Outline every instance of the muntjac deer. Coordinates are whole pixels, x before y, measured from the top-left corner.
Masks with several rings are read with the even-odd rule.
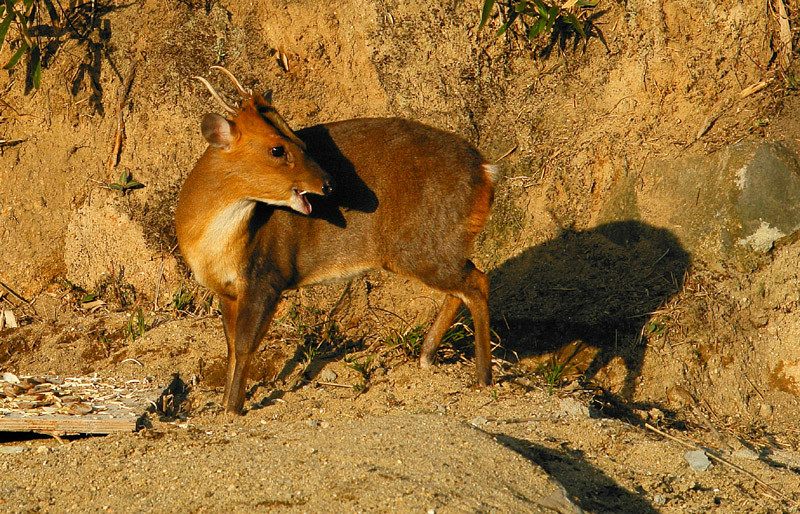
[[[237,110],[222,100],[206,80],[199,78],[230,115],[230,120],[216,114],[206,114],[200,128],[209,145],[181,189],[176,212],[177,235],[182,254],[199,282],[218,294],[228,347],[227,379],[223,402],[228,412],[241,413],[251,356],[266,333],[282,290],[354,276],[368,270],[380,268],[414,278],[448,295],[424,340],[419,365],[431,366],[441,340],[463,302],[473,314],[478,385],[491,384],[491,359],[487,276],[467,260],[474,239],[487,220],[498,171],[473,146],[456,136],[406,119],[357,119],[320,125],[293,132],[262,95],[249,93],[226,69],[218,68],[229,76],[245,99]]]

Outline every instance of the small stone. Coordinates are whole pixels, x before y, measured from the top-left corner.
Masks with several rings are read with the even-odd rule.
[[[324,368],[320,375],[320,379],[325,382],[335,382],[338,378],[338,374],[329,368]]]
[[[5,372],[2,376],[2,380],[8,383],[15,384],[19,384],[20,382],[19,378],[14,374],[9,372]]]
[[[312,419],[310,419],[306,421],[307,426],[314,428],[318,427],[320,425],[319,421]]]
[[[766,403],[761,403],[759,407],[759,416],[763,418],[767,418],[771,417],[773,412],[773,408],[770,404]]]
[[[50,449],[49,447],[44,445],[41,445],[37,447],[36,452],[39,454],[45,454],[49,453]]]
[[[732,455],[738,459],[749,460],[758,460],[759,456],[756,452],[748,448],[742,448],[735,451]]]
[[[0,447],[0,454],[16,454],[24,452],[26,450],[24,447],[20,446],[2,446],[4,447]]]
[[[655,422],[659,422],[663,421],[664,417],[664,412],[657,408],[651,408],[648,412],[648,417],[650,420]]]
[[[488,421],[486,417],[482,416],[478,416],[471,421],[471,424],[476,427],[482,426],[486,424],[487,424]]]
[[[653,498],[653,505],[656,506],[661,506],[665,505],[666,501],[666,499],[663,495],[659,494],[655,494]]]
[[[701,450],[694,450],[692,451],[687,451],[684,455],[685,460],[688,462],[692,470],[697,471],[706,471],[712,463],[708,458],[705,452]]]
[[[582,402],[570,397],[568,397],[561,400],[560,405],[560,410],[568,415],[578,418],[589,418],[590,414],[589,407]]]

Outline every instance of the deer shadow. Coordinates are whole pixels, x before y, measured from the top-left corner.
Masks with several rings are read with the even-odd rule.
[[[581,450],[564,448],[560,451],[504,434],[496,433],[491,435],[495,441],[540,467],[563,487],[569,498],[580,508],[590,512],[612,512],[638,514],[654,514],[658,512],[650,503],[642,490],[630,491],[619,485],[610,477],[589,462]]]
[[[564,231],[554,239],[527,249],[489,273],[491,283],[490,306],[494,326],[506,349],[515,351],[520,358],[541,356],[551,353],[563,364],[573,364],[585,380],[590,380],[616,357],[622,358],[626,371],[619,394],[626,399],[632,399],[649,339],[663,333],[667,319],[658,312],[681,287],[690,262],[689,255],[671,232],[636,221],[625,221],[605,224],[586,231]]]

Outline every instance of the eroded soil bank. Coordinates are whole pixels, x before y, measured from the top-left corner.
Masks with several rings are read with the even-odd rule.
[[[503,20],[493,16],[486,31],[476,31],[481,4],[352,0],[344,2],[143,2],[130,4],[97,2],[56,8],[55,20],[42,10],[42,39],[48,46],[41,90],[28,89],[23,67],[0,75],[0,309],[13,312],[20,326],[0,330],[0,369],[21,374],[92,375],[169,385],[177,375],[185,386],[169,413],[150,413],[151,427],[136,434],[64,440],[3,436],[1,461],[0,509],[9,512],[113,511],[198,512],[536,512],[552,507],[568,513],[575,505],[589,512],[790,512],[800,493],[798,442],[800,379],[799,244],[791,234],[759,251],[712,259],[685,240],[671,191],[658,182],[669,165],[715,159],[737,144],[778,145],[789,155],[798,155],[794,63],[785,61],[777,4],[658,1],[601,2],[592,12],[593,27],[585,44],[568,30],[533,46],[521,38],[492,36]],[[404,116],[456,132],[494,159],[506,154],[490,220],[476,245],[473,260],[491,276],[496,385],[474,389],[470,321],[457,326],[433,370],[419,370],[412,356],[442,297],[409,280],[376,273],[346,284],[307,289],[287,295],[256,360],[245,417],[229,418],[219,412],[226,345],[214,299],[195,284],[176,247],[173,215],[179,187],[206,146],[198,133],[201,116],[218,108],[192,76],[210,76],[211,65],[223,64],[253,90],[270,92],[276,107],[294,128],[353,117]],[[743,470],[716,461],[705,471],[693,471],[684,458],[687,447],[647,428],[645,424],[712,451]],[[108,185],[121,183],[121,172],[145,186],[122,195]],[[786,4],[791,28],[797,23],[793,4]],[[234,89],[220,82],[222,94],[235,99]],[[14,48],[7,43],[0,53],[5,63]]]

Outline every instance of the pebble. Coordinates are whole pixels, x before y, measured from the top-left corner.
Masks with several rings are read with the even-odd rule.
[[[472,425],[477,427],[485,425],[488,421],[486,417],[482,416],[477,416],[479,417],[474,418],[471,422]]]
[[[19,446],[2,446],[4,447],[0,447],[0,454],[16,454],[24,452],[26,450],[25,447]]]
[[[693,450],[691,451],[687,451],[684,455],[685,460],[688,462],[692,470],[697,471],[706,471],[712,463],[708,458],[705,452],[701,450]]]
[[[732,455],[737,458],[745,460],[758,460],[759,456],[756,452],[750,449],[746,448],[742,448],[735,451]]]
[[[590,412],[588,406],[582,402],[570,397],[561,399],[560,404],[560,410],[564,413],[577,418],[590,418]]]
[[[326,368],[322,370],[320,375],[320,379],[325,382],[329,382],[334,383],[338,378],[338,374],[330,369]]]

